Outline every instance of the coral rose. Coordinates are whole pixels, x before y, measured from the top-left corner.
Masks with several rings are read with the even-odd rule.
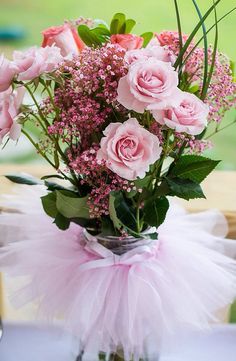
[[[130,34],[115,34],[111,36],[111,43],[120,45],[121,47],[127,50],[130,50],[139,49],[142,47],[144,39],[141,37],[136,35]]]
[[[148,170],[150,165],[156,162],[160,157],[162,149],[159,142],[159,139],[140,125],[136,118],[131,118],[123,123],[112,123],[108,125],[104,132],[105,137],[101,138],[100,149],[96,157],[100,160],[105,160],[108,168],[121,177],[128,180],[136,180],[138,177],[143,178]]]
[[[42,47],[50,46],[54,45],[61,49],[61,52],[62,56],[66,56],[70,54],[77,54],[84,48],[84,44],[80,38],[77,31],[70,24],[66,23],[64,25],[51,27],[47,29],[42,32],[44,39],[43,37]]]
[[[203,131],[207,124],[207,118],[209,110],[207,105],[194,95],[183,91],[182,95],[182,99],[179,105],[162,111],[153,111],[153,115],[157,122],[175,130],[180,133],[183,132],[193,135],[198,135]]]
[[[162,109],[173,103],[178,103],[180,90],[177,88],[178,84],[178,74],[171,65],[170,63],[160,61],[154,58],[149,58],[149,59],[132,63],[129,68],[128,74],[120,79],[117,90],[118,94],[117,99],[124,107],[130,110],[133,110],[139,113],[143,113],[145,109]]]
[[[10,88],[7,91],[0,94],[0,145],[4,137],[8,134],[12,140],[16,140],[19,138],[21,130],[21,125],[17,123],[17,116],[19,113],[20,106],[21,106],[24,94],[24,88],[19,88],[13,92]]]

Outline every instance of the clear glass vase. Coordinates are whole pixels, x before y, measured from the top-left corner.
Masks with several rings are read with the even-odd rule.
[[[148,233],[152,233],[152,229],[149,229],[143,233],[143,237],[138,238],[131,236],[123,237],[109,236],[100,234],[95,237],[100,244],[110,250],[117,255],[122,255],[131,250],[139,246],[148,245],[154,241],[148,237]],[[116,353],[114,353],[107,355],[103,352],[99,353],[97,360],[100,361],[131,361],[133,360],[125,360],[123,354],[122,349],[117,349]],[[84,233],[85,239],[90,240],[92,236],[85,230]],[[76,361],[83,361],[83,350],[76,359]],[[138,361],[151,361],[145,358],[145,360],[143,358]],[[156,357],[154,361],[158,361],[158,357]]]

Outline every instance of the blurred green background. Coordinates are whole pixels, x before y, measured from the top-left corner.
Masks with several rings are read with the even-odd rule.
[[[18,31],[23,31],[25,35],[22,40],[0,42],[0,51],[10,56],[11,53],[14,48],[21,48],[41,43],[41,31],[49,26],[61,24],[66,19],[75,19],[80,16],[103,19],[109,23],[112,16],[115,12],[123,12],[129,17],[133,18],[138,22],[134,30],[138,35],[145,31],[157,31],[172,29],[176,29],[176,20],[173,0],[118,0],[89,0],[0,0],[0,28],[14,28]],[[211,156],[223,160],[220,166],[223,169],[236,169],[236,125],[235,125],[216,135],[213,139],[215,147],[209,151]],[[236,28],[236,12],[232,14],[220,24],[220,36],[219,47],[220,51],[227,53],[232,60],[236,60],[236,48],[234,39]],[[29,147],[25,144],[22,138],[19,143],[19,149],[11,145],[11,151],[6,149],[0,153],[0,163],[12,161],[23,162],[34,159]],[[192,30],[197,21],[197,16],[191,0],[179,0],[179,4],[181,12],[183,31],[187,33]],[[218,8],[219,17],[228,11],[236,5],[236,0],[222,0]],[[198,4],[203,12],[212,5],[212,0],[198,0]],[[230,111],[226,116],[224,120],[225,124],[232,121],[236,115],[236,111]],[[214,22],[213,16],[207,23],[209,25]],[[213,41],[214,31],[209,38]]]

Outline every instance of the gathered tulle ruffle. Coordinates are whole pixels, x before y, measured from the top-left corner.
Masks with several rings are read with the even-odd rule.
[[[29,276],[31,280],[14,295],[14,302],[18,307],[32,300],[38,300],[40,314],[49,320],[63,317],[65,328],[69,329],[80,341],[81,349],[85,350],[84,360],[92,361],[91,355],[103,351],[109,353],[119,348],[123,349],[126,361],[133,355],[135,359],[157,355],[169,336],[189,328],[205,329],[209,327],[209,323],[217,321],[216,312],[232,302],[236,294],[236,262],[222,253],[232,250],[232,243],[224,238],[227,232],[227,226],[223,216],[218,211],[210,211],[194,214],[189,214],[179,206],[172,204],[165,223],[158,229],[158,240],[153,240],[147,245],[141,245],[120,256],[104,247],[93,237],[87,240],[81,228],[74,224],[66,231],[60,231],[43,212],[39,198],[45,191],[43,187],[21,187],[25,190],[14,196],[14,207],[21,211],[17,215],[6,214],[0,215],[0,230],[3,226],[9,241],[18,241],[5,246],[0,253],[0,269],[14,276]],[[7,202],[8,207],[12,202],[11,197]]]

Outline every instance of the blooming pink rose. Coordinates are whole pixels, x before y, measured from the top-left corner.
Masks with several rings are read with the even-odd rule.
[[[0,145],[4,137],[8,134],[12,140],[16,140],[19,138],[21,130],[21,125],[17,123],[17,116],[19,112],[20,106],[21,106],[24,94],[24,88],[18,88],[17,90],[13,91],[10,89],[0,94]]]
[[[2,55],[0,57],[0,92],[6,91],[10,86],[13,79],[16,73],[16,67],[13,62],[12,62],[7,59]]]
[[[77,31],[70,24],[66,23],[64,25],[60,26],[51,27],[47,29],[42,32],[44,39],[43,37],[42,47],[50,46],[54,45],[61,49],[61,52],[62,56],[66,56],[70,54],[77,54],[83,49],[85,45],[84,44],[80,38]]]
[[[155,45],[151,45],[141,49],[131,50],[127,51],[124,58],[125,60],[128,64],[132,64],[134,62],[142,60],[146,60],[150,58],[154,58],[157,60],[163,61],[165,62],[169,62],[173,65],[176,59],[176,57],[169,49],[165,47],[161,47],[161,46],[157,44]]]
[[[139,113],[143,113],[145,109],[162,109],[171,104],[176,102],[177,103],[179,99],[177,94],[181,91],[177,88],[178,84],[178,75],[170,63],[157,60],[154,58],[149,58],[149,59],[132,63],[129,68],[128,74],[120,79],[117,90],[118,94],[117,100],[126,108],[135,111]]]
[[[179,33],[176,31],[164,31],[160,33],[161,34],[155,33],[155,35],[160,45],[163,46],[167,45],[168,46],[174,45],[178,43],[179,43]],[[188,35],[184,34],[182,34],[182,39],[184,44],[187,41],[188,37]]]
[[[130,34],[115,34],[111,36],[111,43],[120,45],[121,47],[127,50],[130,50],[139,49],[142,47],[144,39],[141,37],[136,35]]]
[[[32,47],[25,51],[15,51],[13,54],[13,59],[14,63],[17,67],[18,79],[22,81],[28,81],[33,79],[41,75],[41,74],[50,72],[54,71],[57,66],[63,59],[60,53],[60,48],[53,46],[49,47],[42,48]]]
[[[136,118],[131,118],[123,123],[112,123],[108,125],[104,132],[105,137],[102,138],[100,145],[101,147],[97,154],[97,158],[100,160],[105,160],[108,168],[121,177],[130,180],[134,180],[138,177],[143,178],[148,170],[150,165],[156,162],[160,157],[162,149],[159,142],[159,139],[140,125]]]
[[[153,111],[153,115],[157,122],[164,125],[164,124],[168,127],[174,129],[178,132],[184,132],[193,135],[199,134],[203,131],[207,124],[207,118],[209,110],[207,105],[194,95],[183,91],[182,95],[182,99],[179,105],[175,107],[170,108],[163,111]]]

